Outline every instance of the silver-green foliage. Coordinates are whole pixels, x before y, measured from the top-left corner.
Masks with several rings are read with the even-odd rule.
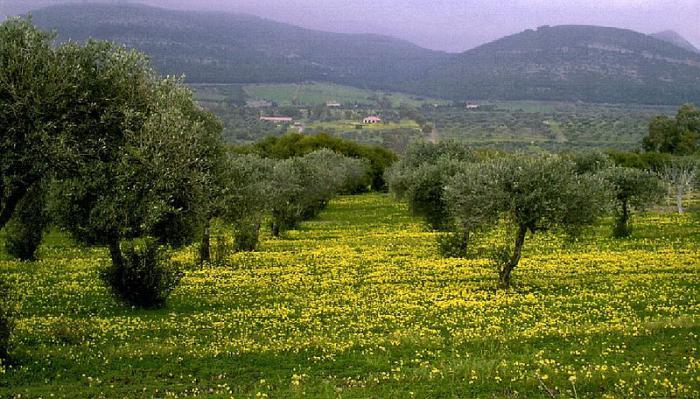
[[[513,243],[507,257],[501,256],[498,263],[500,283],[505,286],[509,286],[512,271],[519,263],[527,233],[534,234],[540,231],[558,229],[571,233],[578,233],[581,228],[594,222],[606,208],[607,198],[607,186],[602,179],[593,174],[577,174],[574,162],[555,155],[542,155],[536,156],[514,155],[479,163],[469,164],[452,178],[446,188],[446,199],[458,227],[462,232],[478,232],[492,230],[502,221],[514,231]]]
[[[665,191],[661,181],[656,174],[648,171],[633,168],[621,167],[614,167],[603,170],[600,174],[609,184],[612,191],[615,204],[616,220],[612,235],[619,238],[631,235],[632,230],[629,223],[631,216],[633,210],[642,210],[663,198]]]
[[[464,144],[447,141],[435,144],[426,142],[418,142],[411,144],[402,158],[387,171],[385,177],[391,191],[397,198],[406,202],[413,213],[423,217],[432,229],[441,230],[449,229],[451,220],[444,198],[444,187],[449,179],[466,163],[473,162],[476,158],[472,151]]]

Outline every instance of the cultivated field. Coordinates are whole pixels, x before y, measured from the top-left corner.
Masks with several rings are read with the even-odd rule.
[[[421,97],[402,93],[377,91],[327,83],[310,82],[302,84],[266,84],[246,85],[243,89],[250,98],[271,101],[283,106],[296,105],[312,106],[319,105],[324,105],[329,101],[339,102],[346,105],[351,104],[363,104],[371,106],[375,106],[378,99],[386,98],[394,105],[406,104],[419,107],[424,104],[433,104],[448,105],[450,101]]]
[[[22,315],[16,331],[15,352],[19,366],[0,374],[0,397],[198,397],[341,398],[391,397],[396,398],[545,398],[658,397],[689,398],[700,396],[700,222],[696,216],[654,212],[634,219],[635,231],[631,239],[612,240],[609,225],[599,225],[573,244],[551,234],[529,239],[522,262],[514,274],[515,286],[509,293],[496,289],[496,274],[487,260],[440,259],[433,238],[403,206],[384,194],[370,194],[336,199],[321,216],[278,240],[265,235],[259,252],[230,255],[225,265],[189,268],[182,285],[172,294],[166,309],[153,311],[130,309],[116,303],[98,278],[98,269],[109,262],[106,249],[79,248],[54,232],[40,250],[40,261],[20,263],[1,255],[0,270],[16,282],[24,297]],[[177,259],[192,266],[195,256],[194,250],[174,254]]]

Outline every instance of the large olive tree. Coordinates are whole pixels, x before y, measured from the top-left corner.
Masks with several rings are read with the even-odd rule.
[[[191,241],[202,220],[202,203],[215,170],[214,162],[224,155],[220,140],[220,125],[213,116],[197,106],[190,91],[176,79],[161,79],[151,67],[145,55],[103,42],[89,42],[85,45],[69,44],[56,50],[61,62],[67,65],[68,78],[72,84],[66,95],[72,99],[72,105],[65,116],[71,139],[80,144],[74,158],[73,173],[61,179],[55,201],[59,221],[80,241],[108,245],[114,262],[121,262],[120,239],[152,234],[165,242],[178,245]]]
[[[510,285],[512,272],[519,263],[527,235],[556,228],[575,233],[583,226],[593,223],[605,208],[606,200],[606,186],[601,179],[591,174],[577,174],[574,162],[553,155],[531,156],[518,155],[467,166],[453,177],[446,188],[446,198],[458,226],[465,231],[490,230],[503,221],[515,231],[509,255],[498,264],[500,284],[505,287]]]
[[[67,75],[70,71],[58,57],[52,46],[52,35],[41,32],[27,20],[9,19],[0,25],[0,228],[5,226],[24,197],[34,185],[51,173],[65,168],[67,162],[76,151],[66,125],[73,122],[66,115],[72,101],[65,94],[70,85]]]

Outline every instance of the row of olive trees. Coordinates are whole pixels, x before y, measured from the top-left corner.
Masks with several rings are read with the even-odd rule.
[[[408,202],[409,208],[426,219],[427,224],[432,228],[450,232],[440,236],[440,248],[445,255],[458,256],[469,256],[468,248],[476,238],[503,224],[511,236],[510,241],[492,252],[499,269],[499,281],[504,286],[509,286],[513,269],[518,265],[527,236],[543,231],[556,229],[575,235],[612,209],[617,218],[613,232],[616,237],[628,236],[631,231],[629,223],[631,212],[659,200],[665,191],[657,174],[637,169],[617,167],[603,154],[537,155],[532,156],[491,153],[474,153],[462,144],[446,142],[436,145],[425,143],[414,144],[407,154],[386,174],[390,189],[400,198]]]
[[[332,197],[338,194],[360,192],[367,189],[371,183],[369,161],[347,157],[328,149],[320,149],[302,156],[279,160],[264,158],[254,155],[233,155],[228,159],[226,167],[220,177],[223,181],[223,188],[211,209],[200,248],[200,256],[203,263],[211,259],[209,220],[216,218],[233,227],[234,245],[236,251],[251,251],[256,249],[259,239],[259,234],[264,221],[268,219],[272,235],[277,237],[287,230],[296,228],[301,221],[313,218],[324,208]]]
[[[276,162],[245,156],[229,156],[221,140],[221,124],[212,114],[201,109],[180,79],[162,78],[154,71],[143,54],[94,40],[83,45],[71,43],[53,47],[53,37],[36,29],[28,20],[11,19],[0,25],[0,129],[1,133],[0,228],[8,224],[8,249],[22,258],[32,258],[50,214],[53,221],[82,243],[108,246],[113,265],[123,265],[122,241],[151,236],[160,244],[176,247],[187,245],[208,231],[211,219],[218,217],[234,224],[239,237],[247,236],[253,242],[238,241],[242,248],[254,247],[256,231],[265,210],[271,211],[275,235],[314,215],[338,192],[362,191],[369,185],[368,165],[364,160],[346,158],[329,150],[320,150],[302,157]]]
[[[11,19],[0,24],[0,227],[6,235],[6,250],[24,260],[33,258],[49,223],[61,228],[82,244],[107,246],[111,262],[100,274],[117,298],[130,305],[148,308],[162,306],[183,275],[169,260],[166,248],[176,248],[202,241],[202,259],[209,259],[209,231],[212,219],[219,218],[234,226],[238,249],[254,250],[263,216],[271,214],[273,233],[278,234],[317,214],[336,193],[361,191],[357,186],[370,186],[369,164],[322,149],[302,157],[276,162],[249,156],[230,156],[221,140],[221,123],[211,114],[201,109],[180,79],[159,77],[143,54],[100,41],[54,45],[53,36],[36,29],[29,20]],[[12,306],[4,297],[0,305],[0,358],[5,358],[12,325]],[[0,289],[4,294],[6,285],[0,281]]]

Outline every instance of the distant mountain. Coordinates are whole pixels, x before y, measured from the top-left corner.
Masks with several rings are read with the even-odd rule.
[[[459,100],[474,99],[526,99],[655,104],[677,104],[687,102],[700,103],[700,55],[647,35],[628,30],[590,26],[554,26],[528,30],[481,46],[463,53],[432,69],[408,86],[413,91]]]
[[[649,35],[656,38],[673,44],[679,47],[693,52],[700,53],[700,50],[694,46],[682,36],[676,32],[672,30],[668,30],[660,32]]]
[[[72,39],[78,41],[94,38],[115,41],[148,53],[156,67],[164,74],[185,74],[189,82],[210,83],[258,83],[322,80],[373,88],[390,85],[414,77],[447,59],[446,53],[424,49],[405,41],[378,35],[358,35],[331,33],[305,29],[252,16],[228,13],[177,11],[138,5],[88,4],[81,3],[55,6],[31,12],[34,22],[45,29],[56,29],[60,40]]]
[[[33,12],[34,22],[46,29],[56,29],[60,40],[85,40],[89,38],[112,40],[148,53],[156,67],[164,74],[186,74],[188,82],[207,83],[267,83],[321,81],[350,85],[362,88],[397,90],[458,101],[499,99],[508,100],[528,99],[595,102],[661,104],[700,103],[700,54],[648,35],[628,30],[590,26],[566,26],[544,27],[511,35],[460,54],[452,54],[424,49],[406,41],[378,35],[329,33],[301,28],[248,15],[208,12],[175,11],[139,5],[91,4],[80,3],[49,7]]]

